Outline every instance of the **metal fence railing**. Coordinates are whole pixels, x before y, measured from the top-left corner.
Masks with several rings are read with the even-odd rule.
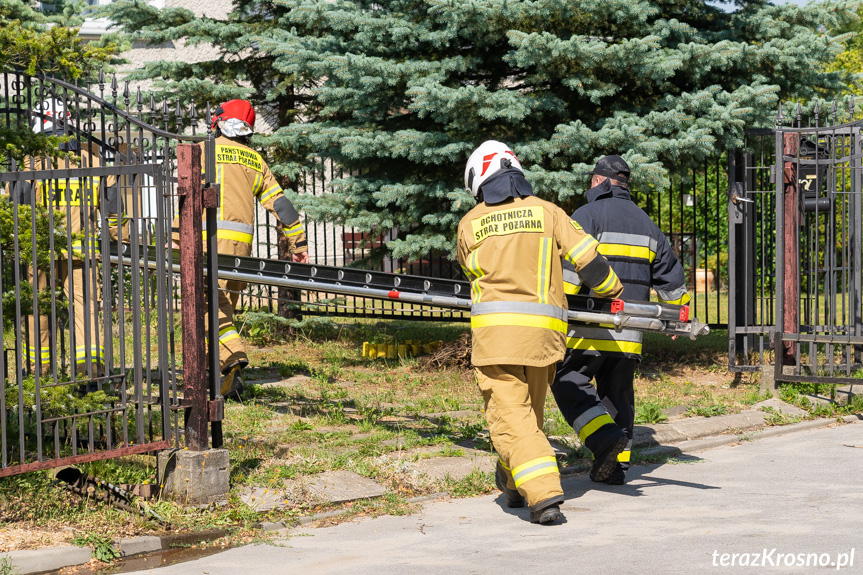
[[[385,233],[376,233],[326,222],[316,222],[304,215],[303,222],[308,238],[310,263],[339,267],[348,266],[377,271],[449,279],[462,279],[461,270],[457,263],[444,252],[433,252],[418,260],[395,259],[386,254],[385,244],[396,236],[395,229]],[[445,309],[420,308],[397,302],[388,302],[366,298],[321,292],[296,292],[282,288],[249,285],[239,303],[245,309],[264,308],[271,312],[278,311],[279,306],[301,306],[303,315],[367,317],[440,321],[464,321],[468,318],[463,313]],[[270,259],[286,259],[284,242],[280,245],[273,215],[258,207],[253,256]],[[320,196],[332,192],[333,181],[350,176],[323,160],[313,169],[306,172],[297,187],[300,193]]]
[[[70,84],[60,80],[7,71],[0,86],[0,125],[10,133],[33,134],[51,146],[23,160],[21,166],[9,156],[0,180],[4,192],[0,198],[0,286],[4,352],[0,356],[0,476],[34,470],[180,446],[183,386],[181,350],[175,338],[179,325],[175,293],[183,276],[172,271],[170,250],[147,248],[169,245],[176,192],[176,146],[179,141],[204,141],[205,137],[172,133],[185,123],[195,125],[194,112],[145,101],[102,75],[90,84]],[[59,136],[61,140],[44,140],[45,136]]]
[[[838,121],[836,105],[823,126],[817,106],[810,121],[803,122],[799,108],[796,117],[784,117],[780,109],[776,129],[749,133],[745,148],[738,153],[732,170],[735,201],[729,215],[733,230],[730,247],[732,285],[737,286],[731,304],[729,363],[733,371],[763,371],[777,382],[855,383],[860,381],[863,350],[863,217],[863,150],[861,143],[862,120],[854,120],[853,102],[844,123]]]
[[[692,298],[690,305],[692,315],[714,328],[726,328],[728,323],[727,308],[730,290],[728,279],[728,153],[706,160],[698,169],[671,171],[669,188],[662,190],[633,188],[633,199],[654,221],[667,236],[684,269],[688,289]]]
[[[672,174],[670,187],[661,191],[633,188],[633,198],[668,236],[685,270],[688,286],[693,298],[691,307],[695,316],[714,327],[727,328],[728,282],[728,155],[708,159],[697,169]],[[373,270],[449,279],[464,279],[452,254],[433,252],[417,260],[393,259],[379,253],[396,232],[372,234],[362,230],[326,222],[317,222],[304,218],[309,241],[311,262],[324,265],[351,266]],[[274,313],[280,305],[304,305],[303,314],[316,315],[464,321],[464,315],[443,310],[433,312],[406,307],[398,303],[382,302],[330,294],[299,294],[264,286],[249,286],[239,303],[246,309],[262,308]],[[334,181],[347,176],[323,160],[316,169],[307,172],[298,186],[299,193],[321,195],[331,193]],[[277,260],[280,255],[274,219],[264,209],[259,208],[254,256]]]

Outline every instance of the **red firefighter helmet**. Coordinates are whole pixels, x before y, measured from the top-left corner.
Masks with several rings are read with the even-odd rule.
[[[212,118],[212,126],[214,130],[218,126],[227,137],[247,135],[253,133],[255,118],[255,111],[250,102],[246,100],[235,99],[224,103],[220,107],[216,109]]]

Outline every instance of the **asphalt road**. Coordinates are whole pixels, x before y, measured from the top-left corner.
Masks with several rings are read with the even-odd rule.
[[[360,520],[328,528],[299,530],[277,545],[259,545],[233,549],[195,561],[140,572],[160,575],[177,574],[235,575],[241,573],[355,574],[360,575],[473,574],[518,575],[586,573],[608,574],[773,573],[863,573],[863,423],[859,423],[796,433],[705,451],[687,462],[634,467],[628,484],[621,487],[597,486],[584,475],[564,478],[566,522],[552,526],[531,525],[527,520],[527,510],[506,510],[499,495],[427,503],[414,515]]]

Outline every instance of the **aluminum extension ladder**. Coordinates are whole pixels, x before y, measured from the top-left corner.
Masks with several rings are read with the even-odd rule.
[[[260,258],[218,255],[218,278],[273,286],[402,302],[416,305],[468,310],[472,307],[469,282],[463,281],[313,264],[305,264]],[[646,302],[631,302],[618,299],[614,300],[580,295],[568,295],[569,320],[576,323],[595,324],[616,329],[629,329],[685,336],[691,339],[710,333],[709,327],[689,315],[689,306]],[[156,253],[156,247],[141,251],[140,266],[155,267],[155,257],[167,257]],[[125,265],[132,265],[130,245],[124,243],[122,260]],[[180,272],[179,253],[174,249],[172,263],[174,272]],[[120,263],[116,253],[111,254],[112,263]]]

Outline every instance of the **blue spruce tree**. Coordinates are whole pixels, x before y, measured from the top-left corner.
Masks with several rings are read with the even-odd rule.
[[[214,43],[224,56],[201,64],[153,65],[146,73],[171,80],[165,87],[182,98],[213,101],[240,94],[276,106],[279,130],[258,142],[268,149],[279,173],[294,178],[322,156],[356,175],[339,180],[332,195],[297,197],[295,202],[314,219],[340,222],[370,231],[397,230],[398,238],[388,244],[394,256],[413,256],[435,249],[452,252],[456,222],[474,202],[462,189],[463,165],[469,153],[484,139],[507,141],[527,167],[538,194],[553,201],[565,200],[584,187],[583,173],[601,155],[619,152],[630,163],[641,186],[666,187],[670,173],[691,168],[711,154],[741,144],[744,127],[771,126],[777,101],[831,97],[843,89],[844,74],[826,67],[843,48],[847,35],[830,35],[853,15],[857,1],[775,6],[759,0],[733,2],[727,11],[701,0],[396,0],[390,1],[238,0],[228,20],[196,20],[184,11],[143,9],[137,2],[122,2],[113,8],[114,16],[142,38],[157,42],[172,39]]]

